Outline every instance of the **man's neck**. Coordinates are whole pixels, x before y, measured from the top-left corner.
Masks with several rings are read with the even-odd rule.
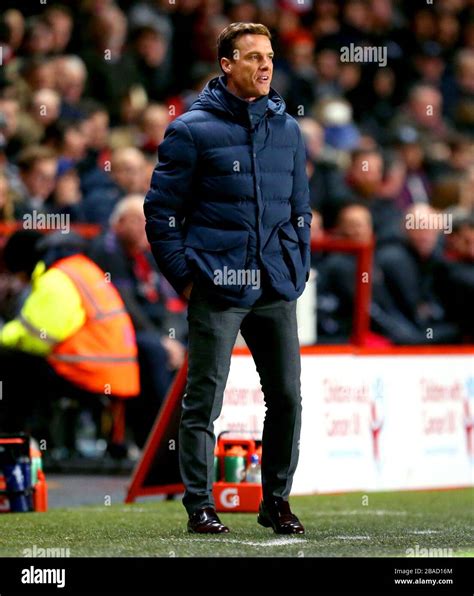
[[[249,97],[251,98],[241,96],[239,92],[239,91],[232,82],[233,81],[227,80],[226,85],[227,90],[237,97],[244,100],[244,101],[251,102],[257,99],[256,97]]]

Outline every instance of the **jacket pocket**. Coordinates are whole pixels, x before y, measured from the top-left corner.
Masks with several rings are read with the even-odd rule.
[[[285,263],[290,273],[291,278],[297,289],[304,281],[305,274],[304,269],[304,265],[302,259],[300,245],[298,236],[293,226],[289,221],[279,228],[278,233],[280,239],[280,243],[282,247],[283,257]]]
[[[235,294],[239,293],[243,285],[241,280],[246,278],[243,274],[247,258],[247,246],[249,234],[248,230],[219,230],[202,226],[190,226],[184,243],[185,249],[185,256],[191,268],[207,281],[229,293]]]

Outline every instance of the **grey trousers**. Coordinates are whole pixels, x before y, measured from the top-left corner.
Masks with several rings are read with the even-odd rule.
[[[246,308],[224,305],[211,296],[204,288],[194,285],[188,308],[189,335],[188,374],[179,433],[179,457],[181,474],[185,487],[183,503],[189,514],[202,507],[215,507],[212,493],[214,450],[215,446],[214,423],[220,414],[230,366],[231,354],[240,328],[254,359],[260,379],[266,407],[262,444],[262,476],[263,498],[281,497],[288,499],[299,454],[299,439],[301,426],[300,355],[296,317],[296,301],[288,302],[278,299],[259,299],[255,305]]]

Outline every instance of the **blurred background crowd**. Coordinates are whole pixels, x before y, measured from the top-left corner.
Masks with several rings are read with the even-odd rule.
[[[21,222],[28,213],[65,214],[72,223],[96,224],[100,232],[88,245],[88,255],[111,275],[139,332],[154,351],[157,337],[169,370],[175,370],[183,361],[186,337],[185,306],[157,270],[149,254],[144,231],[142,204],[157,157],[157,148],[170,121],[187,110],[207,81],[220,74],[216,58],[216,38],[224,26],[235,21],[262,22],[272,31],[275,52],[273,86],[285,100],[288,112],[298,119],[305,139],[313,216],[312,232],[315,240],[330,235],[360,242],[375,242],[371,315],[372,341],[390,344],[463,343],[474,338],[474,0],[436,0],[432,2],[397,0],[93,0],[30,2],[3,0],[0,21],[0,222]],[[347,342],[352,331],[356,268],[354,256],[315,250],[312,261],[318,275],[317,342]],[[382,47],[386,53],[386,64],[340,60],[342,47]],[[7,321],[18,309],[14,282],[5,275],[0,276],[0,318]],[[450,230],[427,226],[407,226],[407,214],[417,220],[441,213],[449,215]]]

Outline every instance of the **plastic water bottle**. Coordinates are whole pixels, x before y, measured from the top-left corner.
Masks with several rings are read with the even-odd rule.
[[[3,466],[3,472],[5,479],[7,494],[10,504],[10,508],[11,512],[26,512],[31,510],[30,484],[31,478],[31,473],[28,460],[26,457],[27,462],[20,461]]]
[[[252,454],[250,459],[250,463],[247,469],[245,480],[250,483],[261,483],[261,469],[260,460],[258,454]]]
[[[32,437],[30,437],[30,448],[31,470],[31,485],[35,486],[38,480],[38,471],[42,469],[42,460],[41,451],[39,450],[39,446],[36,440]]]

